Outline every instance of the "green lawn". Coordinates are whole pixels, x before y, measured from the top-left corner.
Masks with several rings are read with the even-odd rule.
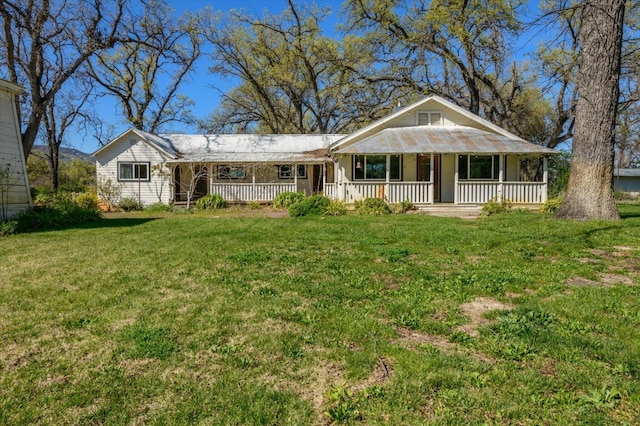
[[[559,222],[547,215],[519,212],[474,220],[408,215],[377,217],[352,216],[296,219],[222,213],[152,217],[135,214],[64,230],[0,237],[0,424],[324,424],[335,422],[374,424],[631,424],[640,423],[640,205],[621,206],[623,220],[616,222]]]

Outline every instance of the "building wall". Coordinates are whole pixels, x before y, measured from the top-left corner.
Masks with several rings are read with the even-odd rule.
[[[31,204],[30,190],[26,170],[26,164],[23,152],[15,107],[14,94],[0,85],[0,188],[0,220],[6,220],[29,208]]]
[[[615,176],[614,179],[614,188],[619,191],[630,193],[634,195],[640,195],[640,176],[636,177],[623,176],[619,177]]]
[[[172,197],[171,183],[169,179],[163,184],[162,180],[151,171],[152,166],[159,164],[166,164],[165,159],[157,150],[145,142],[138,139],[135,135],[125,134],[120,140],[112,142],[109,148],[96,155],[97,180],[99,185],[110,179],[112,183],[120,186],[122,190],[120,198],[133,197],[139,200],[142,204],[147,205],[158,202],[169,203]],[[146,162],[150,164],[150,181],[118,181],[118,166],[119,162]]]
[[[438,112],[442,114],[443,118],[443,126],[466,126],[488,131],[493,131],[488,128],[455,111],[447,109],[435,101],[427,102],[416,109],[407,112],[387,122],[385,126],[386,128],[415,126],[417,123],[417,114],[420,112]]]

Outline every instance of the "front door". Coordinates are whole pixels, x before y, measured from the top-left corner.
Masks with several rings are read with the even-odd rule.
[[[422,181],[426,182],[430,180],[431,155],[418,155],[417,161],[418,169],[417,175],[418,177],[418,181]],[[440,155],[434,155],[434,180],[433,184],[434,192],[434,201],[440,201]]]

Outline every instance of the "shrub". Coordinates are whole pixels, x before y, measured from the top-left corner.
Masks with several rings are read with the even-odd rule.
[[[511,208],[511,204],[509,200],[504,199],[498,200],[494,198],[490,200],[482,206],[482,212],[488,216],[496,214],[500,214],[508,212]]]
[[[198,199],[195,205],[196,209],[202,210],[213,209],[222,209],[227,207],[227,203],[221,195],[217,194],[208,194]]]
[[[152,212],[168,212],[172,211],[172,206],[163,203],[157,202],[145,207],[145,211]]]
[[[392,204],[389,206],[392,214],[403,214],[408,212],[409,211],[417,209],[411,200],[405,200],[399,203]]]
[[[365,215],[383,215],[390,214],[391,210],[389,206],[383,199],[375,198],[367,198],[361,201],[356,201],[355,206],[358,214]]]
[[[100,200],[105,203],[108,211],[110,211],[117,203],[121,195],[122,191],[122,184],[118,182],[114,182],[109,179],[102,181],[97,182],[97,194]]]
[[[78,196],[74,197],[68,193],[54,193],[40,198],[40,206],[26,211],[16,217],[18,232],[41,229],[52,229],[99,220],[101,216],[96,203],[89,202],[90,195],[81,200],[81,205],[77,201]]]
[[[250,210],[258,210],[262,207],[261,206],[260,202],[256,201],[252,201],[248,203],[247,206]]]
[[[4,236],[8,235],[13,234],[17,231],[18,224],[17,221],[0,221],[0,236]]]
[[[563,197],[561,195],[560,197],[552,198],[547,201],[540,207],[540,211],[544,213],[556,213],[559,209],[561,206],[563,201]]]
[[[88,192],[84,192],[79,194],[75,195],[74,200],[77,205],[82,208],[89,209],[98,210],[98,199],[95,193]]]
[[[326,214],[330,201],[327,197],[320,195],[315,195],[303,199],[291,205],[288,210],[291,217],[322,215]]]
[[[118,208],[126,212],[136,211],[140,211],[144,209],[144,206],[134,197],[125,197],[120,200],[118,204]]]
[[[297,202],[302,201],[305,197],[304,193],[296,192],[284,192],[276,195],[273,202],[273,207],[277,208],[288,209],[292,205]]]
[[[346,215],[347,211],[347,209],[345,203],[341,201],[337,200],[332,200],[327,207],[326,212],[326,214],[334,216],[345,215]]]

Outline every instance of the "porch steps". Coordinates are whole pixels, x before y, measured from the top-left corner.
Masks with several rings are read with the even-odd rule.
[[[469,218],[469,219],[478,217],[482,214],[481,205],[456,205],[452,203],[450,204],[446,204],[416,204],[417,212],[420,213],[434,216],[451,217]]]

